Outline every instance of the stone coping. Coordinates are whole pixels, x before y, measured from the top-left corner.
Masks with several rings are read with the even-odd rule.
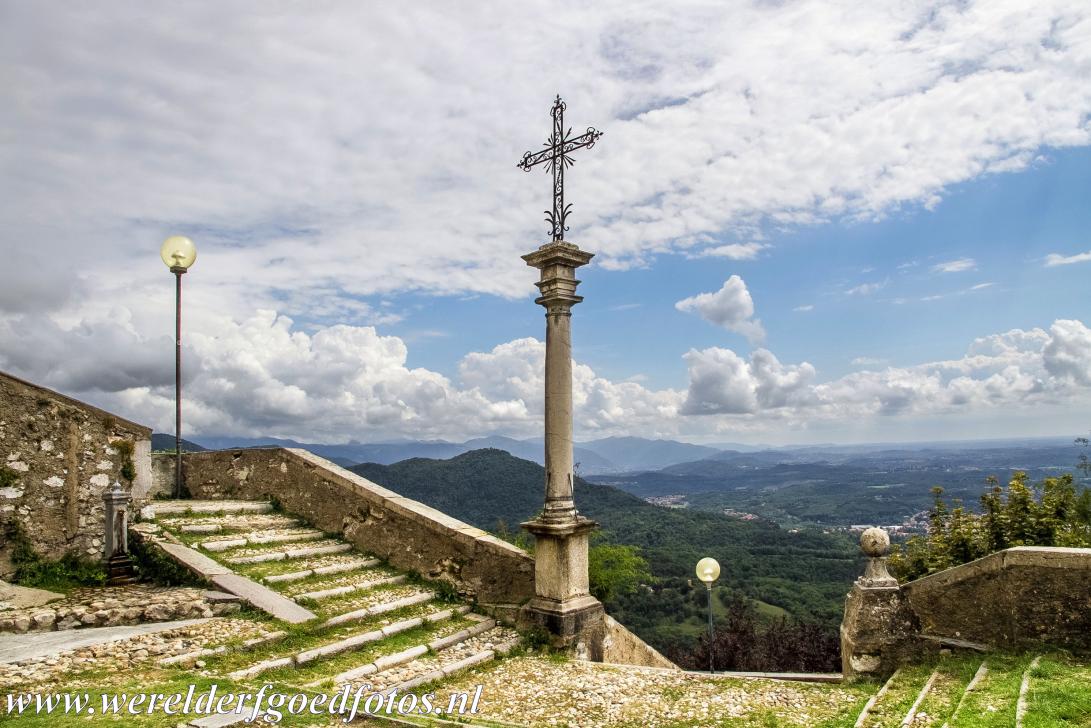
[[[79,400],[60,393],[56,391],[17,377],[6,372],[0,371],[0,379],[8,379],[20,385],[37,391],[56,399],[60,400],[64,403],[74,407],[92,412],[101,418],[109,417],[129,429],[134,431],[145,439],[150,439],[152,432],[152,428],[145,426]]]
[[[979,575],[1001,572],[1013,566],[1047,568],[1081,569],[1091,570],[1091,548],[1048,547],[1032,546],[1018,546],[998,551],[967,563],[954,566],[934,574],[927,575],[901,585],[901,588],[910,591],[929,590],[939,588]]]
[[[423,503],[398,494],[326,459],[300,448],[283,448],[283,450],[308,463],[328,471],[328,476],[344,481],[382,500],[384,506],[399,514],[412,517],[419,522],[431,522],[441,529],[453,531],[452,536],[465,542],[483,542],[512,554],[529,558],[525,551],[494,536],[481,529],[461,521]]]

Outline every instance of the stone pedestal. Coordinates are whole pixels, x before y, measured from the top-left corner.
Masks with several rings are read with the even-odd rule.
[[[524,609],[523,619],[532,625],[542,627],[553,635],[555,646],[574,649],[583,659],[602,660],[601,645],[605,632],[605,613],[602,603],[589,594],[588,575],[588,542],[590,533],[598,526],[595,522],[583,517],[578,517],[569,524],[551,524],[536,520],[523,523],[522,527],[535,536],[535,596]]]
[[[600,602],[590,595],[588,587],[588,538],[596,523],[578,515],[574,501],[571,347],[571,307],[583,299],[575,293],[579,282],[575,277],[575,269],[588,263],[594,255],[564,241],[554,241],[523,257],[529,265],[542,271],[538,285],[541,295],[535,301],[546,309],[545,405],[545,502],[540,516],[521,525],[535,537],[535,596],[523,611],[523,621],[547,629],[559,646],[574,648],[581,657],[601,659],[602,639],[605,633],[605,613]]]
[[[887,571],[886,559],[890,546],[888,533],[879,528],[870,528],[861,535],[861,547],[868,559],[864,575],[857,580],[847,597],[843,621],[840,629],[843,679],[849,681],[863,677],[883,678],[891,674],[914,647],[920,626],[898,583]]]

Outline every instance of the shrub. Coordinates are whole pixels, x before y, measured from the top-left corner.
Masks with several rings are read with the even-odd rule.
[[[1091,547],[1091,489],[1077,489],[1072,474],[1046,478],[1037,484],[1030,484],[1026,472],[1015,472],[1004,490],[995,478],[989,478],[990,489],[981,496],[982,513],[969,512],[957,500],[952,508],[943,500],[943,488],[933,488],[934,504],[929,513],[928,536],[911,538],[902,547],[895,549],[890,558],[891,573],[904,582],[979,558],[996,551],[1015,546]]]
[[[65,592],[79,586],[99,586],[105,583],[106,574],[101,564],[74,553],[67,553],[59,559],[45,559],[34,549],[21,524],[12,520],[5,526],[5,538],[10,548],[12,564],[15,568],[13,582],[20,585],[61,592]]]

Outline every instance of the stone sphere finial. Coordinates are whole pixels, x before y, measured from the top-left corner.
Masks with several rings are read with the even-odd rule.
[[[888,555],[890,550],[890,539],[888,534],[885,530],[876,527],[872,527],[867,529],[861,534],[860,541],[861,548],[865,555],[874,558],[884,557]]]

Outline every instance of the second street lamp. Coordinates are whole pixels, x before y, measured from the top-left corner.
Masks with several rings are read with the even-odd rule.
[[[714,673],[713,652],[713,615],[712,584],[720,576],[720,567],[717,561],[709,556],[700,560],[696,567],[696,572],[699,579],[705,584],[708,596],[709,656],[710,673]]]
[[[176,277],[176,418],[175,426],[176,440],[176,455],[174,497],[178,498],[181,494],[182,478],[181,443],[181,306],[182,276],[196,260],[196,247],[189,238],[182,236],[171,236],[162,244],[160,252],[162,260]]]

